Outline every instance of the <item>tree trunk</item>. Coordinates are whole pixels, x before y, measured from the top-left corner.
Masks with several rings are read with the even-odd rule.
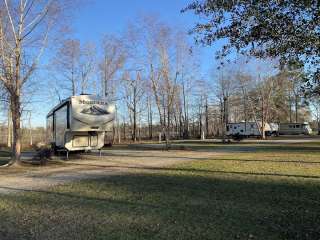
[[[185,89],[185,85],[183,81],[182,89],[183,91],[182,90],[183,96],[183,104],[184,120],[184,131],[183,136],[184,134],[183,138],[185,139],[188,139],[189,137],[189,123],[188,110],[186,94]]]
[[[18,90],[13,96],[12,94],[11,99],[11,106],[13,133],[12,156],[11,160],[10,165],[15,164],[20,164],[21,152],[21,130],[20,121],[21,117],[20,110],[20,95]]]
[[[292,122],[292,105],[291,98],[289,98],[289,120],[291,124]]]
[[[137,88],[135,85],[133,88],[133,141],[136,142],[137,140]]]
[[[247,104],[245,94],[242,95],[244,95],[243,100],[244,113],[245,125],[245,133],[247,133],[247,125],[248,119]]]
[[[184,138],[184,128],[183,130],[184,126],[183,122],[184,122],[182,115],[182,112],[180,112],[179,121],[179,136],[180,134],[179,138],[182,139]]]
[[[295,99],[295,122],[298,123],[298,97],[296,94]]]
[[[170,145],[170,113],[171,113],[169,108],[168,106],[167,113],[167,122],[165,130],[166,131],[165,135],[166,134],[165,138],[166,140],[166,149],[169,150],[171,146]]]
[[[136,120],[137,122],[136,115],[136,110],[134,106],[133,115],[133,134],[132,139],[135,143],[137,139],[137,124]]]
[[[118,111],[116,107],[116,114],[117,128],[118,142],[120,145],[121,141],[121,134],[120,121],[118,115]]]
[[[205,138],[208,138],[209,134],[209,119],[208,104],[208,98],[206,98],[205,114],[206,119],[205,120],[206,128],[205,126],[206,130]]]
[[[228,99],[229,98],[225,97],[223,99],[223,123],[222,127],[223,141],[224,143],[226,140],[226,129],[228,121]]]
[[[11,106],[9,106],[8,109],[8,119],[7,134],[7,147],[11,148],[12,146],[12,117]]]
[[[261,128],[261,138],[264,139],[265,139],[265,106],[264,99],[262,96],[262,113]]]
[[[123,138],[126,142],[126,124],[124,120],[123,127]]]
[[[150,125],[149,132],[150,130],[149,135],[150,140],[154,139],[153,138],[153,116],[151,111],[150,114]]]
[[[202,135],[203,129],[202,118],[202,114],[200,112],[199,117],[199,134],[200,140]]]
[[[152,127],[153,121],[152,110],[150,100],[148,96],[148,103],[147,101],[148,105],[147,103],[148,107],[148,127],[149,139],[152,140],[153,138],[153,131]]]

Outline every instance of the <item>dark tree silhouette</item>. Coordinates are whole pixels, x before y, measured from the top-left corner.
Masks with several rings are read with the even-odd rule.
[[[224,58],[235,50],[243,54],[247,54],[262,58],[270,57],[275,58],[280,58],[280,65],[300,64],[307,72],[304,88],[307,92],[314,94],[320,94],[320,2],[315,0],[299,1],[301,0],[278,0],[262,1],[264,0],[250,1],[241,0],[233,1],[204,0],[200,1],[195,1],[181,11],[191,11],[204,18],[195,26],[192,32],[196,34],[198,42],[206,45],[210,45],[215,41],[223,39],[227,40],[221,49],[217,53],[217,58]]]

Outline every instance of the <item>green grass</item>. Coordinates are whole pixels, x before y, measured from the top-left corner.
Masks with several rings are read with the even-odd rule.
[[[236,142],[228,143],[224,144],[219,142],[213,142],[209,140],[201,141],[197,141],[190,140],[186,141],[173,141],[169,147],[173,150],[190,150],[197,151],[226,152],[263,152],[261,153],[270,152],[291,152],[311,154],[318,153],[320,148],[320,141],[315,142],[297,143],[276,143],[271,141],[269,142]],[[143,144],[133,144],[128,146],[132,149],[152,150],[155,149],[165,149],[165,144],[151,143],[145,143]]]
[[[273,146],[273,151],[267,148],[249,152],[241,152],[205,158],[166,168],[154,168],[146,172],[137,170],[130,174],[74,183],[52,188],[48,190],[26,192],[13,195],[2,195],[0,201],[0,239],[199,239],[312,239],[320,239],[320,146],[315,144]],[[246,146],[254,150],[257,146]]]
[[[218,143],[195,141],[189,141],[185,142],[177,142],[172,144],[172,149],[182,147],[193,150],[198,151],[221,151],[226,152],[224,151],[241,152],[271,152],[275,151],[280,152],[298,152],[302,153],[314,152],[318,152],[320,148],[320,142],[309,142],[301,144],[299,143],[292,143],[284,144],[271,142],[269,143],[258,143],[242,142],[226,144]]]

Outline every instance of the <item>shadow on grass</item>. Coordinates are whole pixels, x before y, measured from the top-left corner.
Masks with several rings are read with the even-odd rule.
[[[5,216],[10,219],[0,219],[1,229],[8,229],[7,224],[13,224],[9,220],[16,219],[13,226],[21,232],[26,232],[23,238],[14,239],[32,239],[34,232],[30,233],[29,228],[37,230],[38,238],[42,240],[54,225],[56,238],[45,238],[49,239],[180,239],[311,239],[320,239],[320,206],[319,201],[320,189],[318,183],[305,181],[301,181],[299,185],[288,182],[259,182],[245,181],[235,178],[211,178],[200,176],[192,176],[167,173],[168,174],[145,174],[114,176],[103,179],[86,181],[56,188],[51,191],[14,189],[26,191],[22,194],[2,196],[0,202],[6,201],[12,208],[6,212],[2,211],[0,217]],[[13,233],[6,232],[1,239],[11,239]],[[92,230],[90,237],[86,234]]]
[[[281,152],[294,152],[309,153],[320,152],[320,146],[314,145],[310,145],[308,144],[304,145],[304,143],[300,144],[294,144],[296,143],[289,144],[285,144],[281,143],[277,144],[271,143],[273,144],[267,144],[263,143],[259,144],[255,143],[235,144],[224,144],[226,145],[210,143],[212,144],[196,143],[192,144],[188,143],[183,143],[179,144],[171,144],[171,150],[186,150],[193,151],[216,152],[276,152],[274,151]],[[164,146],[163,148],[162,145],[144,145],[135,145],[131,148],[130,145],[128,147],[132,150],[164,150]]]
[[[243,145],[245,146],[239,145],[226,145],[220,146],[222,145],[214,146],[202,146],[192,145],[190,146],[186,145],[186,147],[190,147],[190,149],[198,151],[209,151],[207,150],[214,151],[236,152],[276,152],[274,151],[281,152],[302,152],[307,153],[314,152],[318,152],[320,151],[320,147],[314,146],[301,146],[293,145],[286,144],[288,145],[279,145],[281,146],[273,145]]]
[[[286,160],[278,159],[280,160],[264,159],[251,159],[231,158],[227,158],[223,157],[219,158],[219,156],[205,157],[196,157],[198,156],[193,157],[177,156],[172,156],[173,154],[170,156],[152,155],[146,154],[149,152],[147,151],[142,155],[137,155],[130,153],[120,152],[116,153],[108,152],[101,153],[101,157],[106,157],[110,156],[115,157],[138,158],[157,158],[157,159],[161,158],[166,159],[170,159],[198,161],[226,161],[247,162],[255,162],[276,163],[290,163],[311,164],[320,164],[320,161],[297,160]],[[92,156],[96,157],[100,155],[97,153],[90,153],[92,154],[88,154],[80,155],[81,156],[74,154],[70,154],[70,160],[74,161],[81,160],[81,158],[85,158],[87,156]],[[319,149],[319,158],[320,156],[320,147]],[[272,156],[268,158],[272,158],[274,156]]]
[[[93,168],[102,168],[110,170],[111,169],[126,169],[154,171],[162,171],[183,172],[187,173],[208,174],[218,174],[237,175],[260,176],[283,177],[295,178],[316,179],[320,179],[320,176],[303,175],[289,174],[274,173],[258,172],[252,172],[234,171],[212,170],[201,169],[193,168],[182,168],[156,167],[142,166],[144,165],[139,166],[135,166],[115,165],[103,165],[95,164],[79,163],[71,162],[73,163],[69,163],[70,165],[83,166]]]
[[[244,141],[236,141],[232,140],[232,142],[226,144],[252,145],[250,144],[278,144],[276,143],[283,144],[306,144],[319,145],[320,143],[320,137],[295,136],[297,137],[285,138],[268,138],[264,140],[257,138],[252,138],[244,139]],[[185,140],[179,141],[179,140],[171,142],[174,144],[223,144],[222,139],[218,140],[219,139],[213,139],[211,140]],[[311,141],[303,141],[305,140],[313,140]]]

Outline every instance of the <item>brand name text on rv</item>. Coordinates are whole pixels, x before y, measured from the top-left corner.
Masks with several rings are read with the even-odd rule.
[[[108,103],[107,102],[97,101],[93,101],[79,100],[79,104],[86,104],[87,106],[87,104],[91,105],[95,104],[102,105],[108,105]]]

